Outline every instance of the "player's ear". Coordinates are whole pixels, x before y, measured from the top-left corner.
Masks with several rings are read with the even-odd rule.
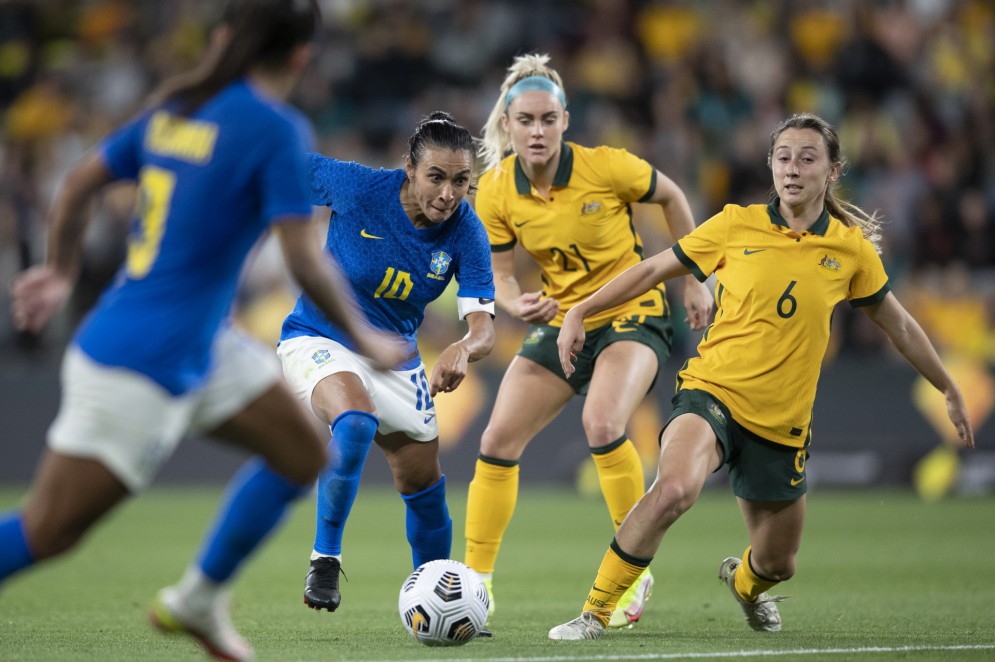
[[[404,166],[407,177],[409,181],[413,181],[415,167],[409,154],[404,157]]]

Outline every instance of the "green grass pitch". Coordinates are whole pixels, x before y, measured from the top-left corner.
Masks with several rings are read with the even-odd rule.
[[[670,533],[652,565],[657,580],[654,594],[639,625],[629,630],[611,631],[599,642],[547,642],[547,629],[576,615],[612,534],[602,500],[565,490],[523,489],[502,551],[495,583],[497,612],[491,624],[496,637],[449,649],[429,649],[407,637],[397,616],[397,591],[411,569],[401,500],[386,488],[362,488],[346,531],[342,607],[334,614],[307,610],[300,599],[312,536],[314,509],[310,501],[297,505],[285,525],[234,583],[233,620],[263,660],[498,660],[521,662],[557,662],[579,660],[758,659],[762,657],[813,660],[995,660],[995,574],[991,560],[995,546],[995,501],[991,497],[959,498],[926,504],[907,491],[812,492],[797,577],[774,591],[793,596],[780,605],[785,629],[775,635],[751,632],[716,573],[723,556],[740,554],[747,543],[737,506],[726,488],[710,489]],[[219,488],[158,488],[121,508],[70,556],[12,579],[0,591],[0,660],[206,660],[192,641],[155,633],[145,621],[145,606],[158,588],[176,580],[195,553],[217,505]],[[454,558],[462,559],[466,485],[451,485],[449,498],[454,524]],[[0,511],[16,505],[20,491],[0,490]]]

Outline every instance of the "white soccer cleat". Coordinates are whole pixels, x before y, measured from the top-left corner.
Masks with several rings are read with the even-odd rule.
[[[636,580],[622,595],[608,624],[609,628],[618,628],[631,627],[639,620],[652,593],[654,579],[649,568],[646,568]]]
[[[186,603],[183,597],[175,587],[166,587],[159,592],[149,611],[149,619],[154,626],[163,632],[188,634],[200,642],[211,656],[217,659],[238,662],[245,662],[254,658],[254,650],[236,631],[230,621],[227,596],[220,597],[204,608],[197,609]]]
[[[574,641],[599,639],[606,628],[599,619],[590,611],[584,611],[576,618],[564,624],[552,628],[548,634],[549,640]]]
[[[736,591],[734,579],[737,568],[743,563],[739,557],[727,557],[720,566],[719,579],[727,584],[740,607],[747,623],[754,631],[777,632],[781,630],[781,620],[776,603],[783,600],[785,596],[771,596],[765,592],[760,594],[754,602],[745,602]]]

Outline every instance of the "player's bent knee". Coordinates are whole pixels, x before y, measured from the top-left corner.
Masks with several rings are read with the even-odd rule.
[[[600,414],[584,414],[582,418],[582,423],[589,446],[595,448],[606,446],[618,440],[626,434],[625,427],[625,420],[615,420],[615,416],[607,416]]]
[[[509,432],[489,425],[481,436],[480,453],[484,456],[500,460],[511,461],[518,461],[529,440],[519,441]]]
[[[395,488],[400,495],[410,495],[419,493],[438,483],[442,475],[437,465],[430,468],[426,467],[423,471],[410,471],[398,472],[394,477],[394,482]]]
[[[667,523],[675,521],[695,504],[698,492],[689,489],[679,481],[661,481],[657,480],[651,487],[644,498],[652,509],[656,520]]]

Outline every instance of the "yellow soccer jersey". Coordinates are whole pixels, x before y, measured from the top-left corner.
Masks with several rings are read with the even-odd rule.
[[[699,356],[690,360],[678,375],[678,388],[703,389],[723,401],[739,424],[767,440],[794,447],[803,447],[810,442],[812,413],[821,364],[828,344],[832,312],[836,304],[845,299],[854,307],[881,302],[890,288],[880,257],[858,227],[848,227],[826,212],[804,233],[792,231],[779,213],[777,199],[771,205],[729,206],[678,241],[673,248],[677,256],[701,281],[715,273],[717,315],[698,346]]]
[[[564,141],[561,148],[560,159],[548,200],[537,194],[514,155],[506,157],[498,167],[488,171],[480,177],[475,207],[487,230],[493,252],[509,250],[519,243],[540,266],[544,295],[560,302],[560,312],[550,324],[560,326],[565,313],[627,268],[642,261],[642,243],[633,225],[631,203],[649,200],[655,191],[657,171],[650,164],[624,150],[606,147],[590,148]],[[662,286],[632,301],[588,319],[584,324],[588,329],[599,327],[616,317],[632,315],[662,315],[665,309]]]

